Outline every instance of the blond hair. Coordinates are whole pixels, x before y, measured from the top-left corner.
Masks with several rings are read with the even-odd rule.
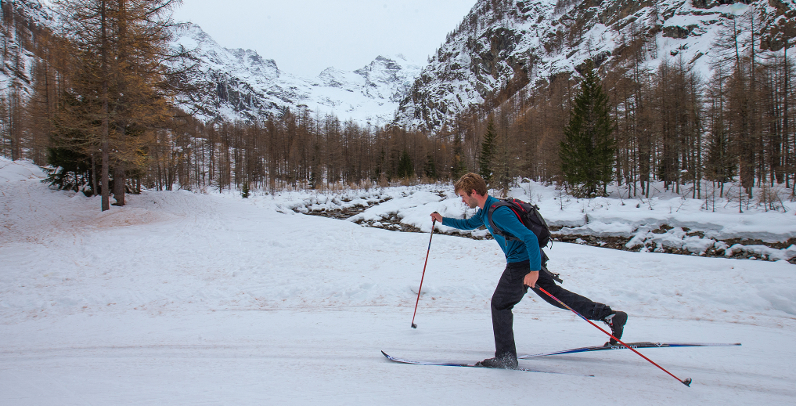
[[[455,193],[459,194],[459,191],[463,191],[469,196],[473,190],[482,196],[486,196],[488,192],[486,183],[483,178],[479,175],[471,172],[464,175],[455,183]]]

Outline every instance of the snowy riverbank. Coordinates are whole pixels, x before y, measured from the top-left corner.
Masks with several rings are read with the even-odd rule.
[[[707,211],[705,199],[683,198],[670,193],[659,193],[649,199],[641,198],[631,199],[615,197],[579,199],[564,195],[553,187],[530,182],[509,191],[509,196],[536,203],[554,233],[554,240],[641,252],[660,252],[704,256],[796,261],[796,204],[784,199],[777,204],[778,210],[768,210],[760,205],[748,204],[740,214],[738,203],[721,199],[711,203]],[[405,231],[431,231],[427,213],[438,211],[446,216],[463,218],[474,213],[463,206],[450,185],[421,185],[412,187],[381,188],[322,194],[310,192],[281,193],[271,200],[294,211],[343,219],[373,227]],[[469,232],[438,226],[438,232],[481,238],[489,236],[485,229]],[[780,194],[789,195],[790,189],[781,189]]]

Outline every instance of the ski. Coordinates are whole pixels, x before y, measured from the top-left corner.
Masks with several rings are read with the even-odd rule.
[[[628,348],[619,344],[613,345],[606,343],[606,345],[575,348],[553,352],[533,354],[529,354],[518,356],[518,359],[528,359],[538,357],[589,352],[612,350],[622,350]],[[625,343],[634,349],[649,348],[663,348],[686,347],[702,347],[725,346],[740,346],[742,343],[666,343],[644,342]]]
[[[441,366],[462,367],[469,368],[492,369],[478,366],[474,364],[451,362],[421,361],[410,360],[394,357],[388,354],[382,350],[381,352],[388,360],[399,363],[417,365]],[[551,371],[545,371],[526,368],[521,367],[513,371],[532,372],[565,375],[579,376],[594,377],[594,375],[573,374]]]

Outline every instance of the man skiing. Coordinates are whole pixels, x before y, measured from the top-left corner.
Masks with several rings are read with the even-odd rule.
[[[522,223],[509,207],[501,206],[493,210],[492,219],[495,227],[517,238],[508,240],[501,236],[492,229],[488,217],[489,208],[500,201],[496,198],[489,196],[485,180],[475,173],[468,173],[455,183],[455,192],[469,208],[480,208],[474,216],[466,220],[444,217],[435,211],[430,217],[446,226],[467,230],[485,225],[505,254],[507,264],[491,298],[491,310],[495,347],[495,357],[478,362],[477,366],[495,368],[516,369],[518,365],[513,329],[513,307],[520,302],[529,287],[547,302],[563,309],[563,307],[539,291],[536,284],[588,319],[604,321],[610,326],[613,336],[620,340],[628,317],[625,312],[612,310],[608,305],[594,302],[587,298],[568,291],[557,285],[545,265],[547,259],[541,250],[536,235]],[[617,344],[612,337],[611,344]]]

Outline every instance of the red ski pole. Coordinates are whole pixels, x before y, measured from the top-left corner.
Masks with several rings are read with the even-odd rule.
[[[595,327],[638,355],[679,381],[685,385],[690,387],[692,381],[690,377],[683,380],[679,378],[633,348],[629,346],[602,328],[586,318],[576,311],[551,294],[544,289],[538,286],[535,287],[565,307]]]
[[[418,290],[418,293],[412,321],[411,327],[416,329],[417,325],[414,322],[416,314],[423,282],[424,276],[429,255],[430,251],[431,241],[433,237],[434,227],[437,220],[433,219],[432,224],[432,228],[430,237],[428,247],[427,253],[421,278],[420,286]]]

